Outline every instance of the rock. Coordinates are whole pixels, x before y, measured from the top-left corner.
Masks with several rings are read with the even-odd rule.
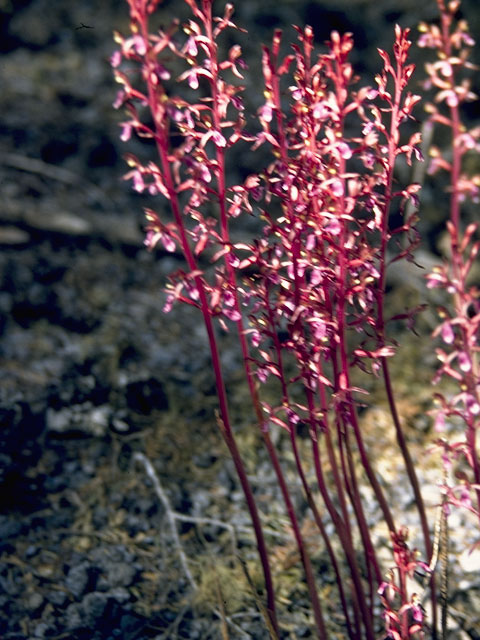
[[[21,521],[17,520],[10,516],[0,514],[0,541],[4,541],[9,538],[17,536],[20,532],[22,528]]]
[[[68,595],[63,591],[59,590],[55,590],[48,593],[47,596],[48,601],[53,605],[57,607],[63,607],[68,599]]]
[[[123,605],[131,600],[131,596],[127,589],[120,587],[116,587],[118,588],[110,589],[108,592],[109,597],[114,600],[118,603]]]
[[[72,631],[82,627],[82,619],[83,611],[78,603],[71,603],[67,608],[64,618],[64,623],[67,630]]]
[[[113,562],[107,564],[106,571],[105,580],[109,587],[125,587],[130,586],[133,582],[137,572],[134,566],[125,562],[119,563]]]
[[[109,599],[109,595],[102,592],[94,591],[96,592],[89,593],[84,597],[81,604],[81,608],[83,612],[82,619],[85,626],[93,629],[96,627],[96,623],[103,618]]]
[[[61,212],[38,215],[38,212],[32,213],[25,216],[26,222],[34,228],[46,230],[52,232],[62,233],[70,235],[88,235],[92,230],[91,224],[85,219],[71,213],[65,212]]]
[[[8,245],[12,246],[26,244],[30,241],[30,235],[25,231],[17,227],[9,226],[0,226],[0,244]]]
[[[44,602],[44,598],[42,594],[37,591],[29,596],[26,603],[28,609],[32,615],[38,614],[38,613],[42,606]]]
[[[467,549],[461,553],[458,559],[459,564],[462,570],[469,573],[474,572],[478,573],[480,569],[480,550],[478,547],[472,550]]]
[[[96,576],[94,571],[90,564],[86,562],[71,567],[67,575],[65,582],[67,588],[76,599],[79,599],[87,590],[92,588],[96,580]]]
[[[35,638],[43,638],[46,636],[49,629],[49,625],[46,623],[42,622],[38,624],[37,624],[34,630],[33,634]]]
[[[48,431],[60,434],[66,434],[70,432],[84,433],[86,435],[98,437],[102,437],[107,433],[111,412],[111,408],[107,405],[93,407],[91,402],[86,402],[81,404],[68,406],[59,410],[55,410],[51,408],[47,409],[46,417]]]

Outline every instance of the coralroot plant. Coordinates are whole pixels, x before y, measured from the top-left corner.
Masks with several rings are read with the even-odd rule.
[[[303,535],[282,461],[270,435],[273,429],[283,429],[289,441],[299,481],[336,578],[344,632],[351,640],[374,640],[383,626],[389,639],[423,638],[427,628],[436,637],[436,601],[432,533],[395,401],[389,363],[397,348],[388,331],[389,315],[385,307],[387,267],[401,260],[412,260],[419,238],[415,227],[420,183],[398,184],[396,166],[422,159],[413,113],[421,99],[409,89],[415,66],[409,62],[409,30],[395,26],[393,55],[379,49],[381,68],[373,87],[360,87],[348,57],[354,44],[351,35],[332,32],[324,53],[315,53],[312,27],[296,28],[297,40],[284,56],[281,31],[275,31],[271,47],[262,46],[263,100],[253,126],[242,96],[246,66],[238,43],[223,53],[225,30],[239,30],[232,20],[234,6],[227,4],[221,17],[213,17],[211,0],[185,0],[192,16],[186,21],[150,33],[149,20],[160,0],[130,0],[131,36],[114,36],[120,47],[111,58],[117,80],[122,86],[114,106],[126,109],[121,138],[126,142],[132,134],[153,140],[158,158],[145,163],[130,153],[126,156],[134,189],[167,201],[161,210],[146,209],[147,227],[146,245],[184,254],[185,266],[170,275],[164,311],[179,301],[197,308],[205,323],[219,403],[217,422],[233,460],[251,517],[265,582],[267,627],[272,639],[281,635],[268,549],[254,495],[235,436],[222,366],[220,331],[235,332],[255,420],[274,469],[303,567],[318,638],[333,638],[329,610],[339,606],[319,598],[318,577]],[[421,44],[436,49],[440,58],[428,67],[430,83],[440,89],[429,109],[432,123],[448,126],[453,134],[451,159],[432,149],[434,165],[451,173],[451,261],[428,276],[428,286],[445,288],[453,297],[452,311],[445,310],[438,332],[449,351],[439,349],[440,375],[449,376],[459,385],[459,393],[451,397],[437,394],[436,428],[453,416],[465,423],[465,442],[442,441],[446,459],[464,455],[473,476],[463,475],[462,493],[445,485],[444,509],[468,499],[468,508],[479,514],[480,469],[475,440],[480,411],[476,355],[479,312],[476,291],[468,288],[467,279],[478,249],[474,223],[461,232],[460,204],[467,195],[477,197],[480,181],[461,174],[462,156],[478,146],[478,131],[466,132],[460,123],[459,106],[471,96],[468,84],[457,81],[457,72],[468,66],[468,48],[472,43],[464,23],[451,27],[458,1],[446,6],[439,0],[442,28],[423,25]],[[359,419],[359,408],[368,402],[368,394],[357,382],[369,374],[382,379],[424,542],[422,563],[416,550],[408,548],[408,530],[395,520],[369,452]],[[381,566],[362,490],[367,482],[391,537],[392,559],[389,567]],[[230,167],[237,149],[254,151],[261,146],[272,154],[268,165],[237,183]],[[419,595],[411,592],[409,579],[419,571],[431,585],[432,617],[427,624]],[[297,434],[300,427],[309,432],[311,459],[301,453]],[[254,218],[258,231],[252,240],[244,231],[244,217]],[[261,390],[275,380],[276,402],[267,401]],[[414,310],[401,316],[412,323]],[[441,113],[445,102],[450,114]]]
[[[445,452],[464,457],[473,474],[470,480],[461,478],[472,491],[472,508],[480,518],[480,462],[476,447],[476,435],[480,422],[479,370],[477,337],[480,323],[480,305],[478,289],[469,285],[470,276],[480,247],[480,243],[474,239],[479,224],[472,222],[462,229],[461,206],[465,201],[480,202],[480,174],[468,176],[462,168],[465,156],[480,152],[480,126],[468,131],[462,122],[460,109],[463,103],[476,97],[471,91],[469,78],[459,78],[462,70],[475,68],[468,60],[474,42],[470,35],[465,20],[455,24],[454,16],[461,2],[450,2],[447,8],[438,0],[441,13],[441,26],[421,25],[422,35],[419,44],[436,50],[438,59],[427,65],[429,80],[428,86],[438,90],[434,98],[434,104],[427,105],[432,123],[451,131],[451,151],[449,158],[436,147],[431,150],[430,174],[444,170],[450,174],[450,218],[446,224],[450,246],[450,259],[427,276],[427,287],[444,289],[451,298],[450,308],[443,307],[438,310],[442,321],[433,335],[440,337],[444,346],[436,350],[440,365],[435,383],[442,377],[448,378],[456,384],[459,393],[449,397],[436,393],[439,408],[435,411],[435,429],[443,434],[448,420],[463,423],[464,442],[449,443],[445,448]]]

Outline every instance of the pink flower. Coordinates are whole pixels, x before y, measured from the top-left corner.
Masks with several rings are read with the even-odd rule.
[[[132,131],[132,125],[129,123],[123,123],[122,126],[122,131],[120,137],[120,139],[124,142],[128,141],[130,139]]]
[[[423,613],[421,606],[415,603],[412,603],[412,610],[413,618],[415,622],[422,623],[424,618]]]
[[[302,93],[300,89],[296,86],[293,86],[289,87],[290,92],[291,90],[292,97],[296,102],[302,98]]]
[[[462,351],[458,353],[458,360],[460,369],[465,373],[471,371],[472,365],[470,358],[466,352]]]
[[[479,415],[480,413],[480,406],[475,396],[466,393],[465,404],[469,412],[473,415]]]
[[[295,413],[292,409],[288,408],[287,411],[287,417],[289,422],[293,425],[299,424],[300,418],[297,413]]]
[[[234,322],[238,322],[241,318],[241,315],[237,310],[229,308],[224,308],[223,311],[223,315],[227,317],[229,319]]]
[[[158,63],[157,63],[154,71],[156,78],[154,79],[158,78],[161,80],[166,81],[170,79],[171,75],[169,71],[162,64]],[[153,84],[157,84],[156,80]]]
[[[143,37],[137,34],[124,41],[122,48],[124,55],[131,58],[131,51],[133,50],[140,56],[144,56],[147,50],[147,44]]]
[[[320,341],[320,342],[324,341],[327,337],[327,326],[325,322],[320,320],[315,320],[312,324],[313,334],[316,340]]]
[[[166,251],[170,252],[174,252],[176,248],[176,246],[175,242],[170,236],[166,234],[162,234],[161,237],[161,241]]]
[[[196,37],[190,36],[187,41],[185,48],[186,53],[191,56],[193,57],[197,56],[198,52],[198,47],[195,38]]]
[[[149,251],[153,250],[157,243],[161,237],[161,233],[152,229],[148,229],[150,230],[147,230],[146,235],[144,240],[144,244],[147,248]]]
[[[190,87],[194,90],[198,89],[199,85],[198,74],[196,70],[192,69],[188,76],[188,83]]]
[[[124,103],[126,98],[125,91],[121,90],[117,92],[116,98],[112,105],[114,109],[118,109],[123,106]]]
[[[238,96],[231,96],[230,100],[231,100],[232,105],[239,111],[243,111],[245,107],[242,98]]]
[[[110,63],[113,68],[115,68],[119,67],[122,61],[122,56],[121,51],[117,50],[111,55],[110,59]]]
[[[427,275],[427,283],[426,285],[428,289],[438,288],[446,285],[447,281],[446,277],[438,271],[435,271]]]
[[[216,146],[221,148],[225,147],[227,143],[225,137],[218,131],[210,129],[202,137],[200,141],[200,147],[204,148],[210,138]]]
[[[323,275],[321,270],[317,268],[313,268],[311,273],[310,282],[311,286],[316,286],[322,283],[323,279]]]
[[[327,223],[325,227],[325,231],[335,236],[340,234],[342,229],[341,223],[340,223],[338,219],[334,218]]]
[[[456,93],[453,89],[447,89],[438,93],[435,98],[435,102],[442,102],[444,99],[449,107],[456,107],[459,103],[459,99]]]
[[[169,294],[166,299],[165,303],[163,307],[163,312],[168,314],[171,310],[173,306],[174,300],[175,302],[175,297],[173,294]]]
[[[259,112],[259,116],[260,120],[262,120],[267,123],[271,123],[273,115],[273,110],[271,105],[267,103],[260,108]]]
[[[206,164],[200,164],[200,162],[197,166],[198,169],[202,180],[207,183],[211,182],[212,177],[208,167],[207,168]]]
[[[451,344],[454,342],[455,336],[451,323],[446,322],[442,326],[441,334],[442,336],[443,341],[447,344]]]
[[[229,307],[233,307],[235,304],[235,298],[232,292],[228,290],[224,292],[223,297],[224,303]]]
[[[313,108],[312,114],[314,118],[322,121],[326,120],[330,117],[331,113],[331,109],[326,103],[322,101],[315,104]]]
[[[147,48],[147,44],[144,38],[138,35],[133,37],[134,45],[134,47],[138,55],[142,56],[146,54]]]
[[[467,487],[463,486],[462,486],[460,490],[460,504],[465,507],[469,509],[472,505],[469,491]]]
[[[350,159],[352,156],[352,152],[348,144],[344,142],[339,142],[337,146],[337,150],[340,155],[343,159]]]
[[[428,25],[425,23],[420,23],[419,28],[423,33],[418,39],[417,44],[420,48],[424,48],[441,49],[443,45],[441,34],[439,27],[435,25]]]
[[[137,170],[133,174],[133,189],[138,192],[141,193],[143,192],[145,188],[145,184],[141,172]]]
[[[334,197],[339,198],[344,195],[344,189],[342,181],[338,179],[333,179],[330,184],[330,191]]]
[[[261,342],[261,335],[259,331],[255,330],[251,333],[251,340],[252,344],[255,348],[259,346]]]
[[[434,425],[434,430],[439,433],[443,432],[445,429],[445,415],[442,411],[438,411],[435,418]]]
[[[261,383],[265,383],[269,375],[269,370],[263,367],[258,367],[256,373],[258,378]]]
[[[214,143],[215,143],[217,147],[225,147],[227,143],[225,137],[218,131],[213,131],[212,134],[212,139]]]

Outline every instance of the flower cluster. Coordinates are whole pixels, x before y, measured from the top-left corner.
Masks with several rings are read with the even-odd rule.
[[[257,311],[249,316],[257,332],[267,339],[280,329],[288,329],[288,339],[283,346],[295,354],[301,376],[307,388],[315,390],[319,381],[344,393],[348,387],[348,367],[338,369],[336,380],[327,381],[323,372],[324,361],[336,362],[344,341],[344,331],[353,329],[357,335],[357,347],[349,357],[359,361],[368,357],[378,370],[378,358],[393,355],[394,345],[387,344],[379,308],[383,301],[387,248],[392,238],[403,232],[414,242],[413,217],[399,229],[389,228],[389,214],[393,201],[402,210],[408,200],[414,199],[420,185],[413,184],[394,192],[392,188],[394,165],[400,155],[405,154],[409,163],[413,152],[418,155],[419,133],[412,134],[406,144],[400,144],[400,126],[410,115],[419,97],[403,91],[413,71],[413,65],[404,65],[409,47],[408,32],[396,27],[396,68],[383,50],[384,71],[377,77],[378,90],[367,87],[354,91],[351,86],[355,79],[348,55],[353,45],[351,35],[333,32],[328,52],[312,61],[313,31],[308,26],[304,31],[297,29],[300,44],[293,46],[294,54],[278,61],[280,34],[275,35],[271,51],[264,46],[263,61],[266,103],[258,110],[261,129],[254,144],[270,143],[277,158],[264,172],[266,207],[262,208],[263,236],[254,246],[254,262],[261,275],[246,282],[249,299]],[[289,87],[291,97],[290,118],[281,102],[280,80],[293,63],[295,84]],[[361,135],[348,135],[345,126],[347,116],[352,119],[356,114]],[[392,97],[388,89],[389,79],[396,87],[396,98]],[[408,255],[413,246],[409,245],[396,259]],[[273,326],[266,316],[265,309],[271,309]],[[262,378],[268,368],[259,364]]]
[[[430,570],[426,564],[418,560],[418,551],[409,549],[407,544],[408,532],[407,528],[402,528],[396,534],[392,535],[392,540],[395,563],[395,567],[388,571],[388,579],[381,584],[378,592],[384,606],[384,615],[388,637],[394,640],[403,640],[409,638],[420,640],[425,637],[423,630],[424,613],[419,595],[413,592],[409,597],[407,581],[413,579],[415,573],[419,570],[428,574]]]
[[[436,267],[427,277],[427,288],[444,290],[451,302],[439,308],[440,323],[434,333],[443,343],[436,349],[439,365],[434,383],[449,382],[452,392],[448,394],[436,393],[437,407],[434,411],[436,430],[444,436],[449,422],[464,426],[465,440],[452,443],[445,449],[444,440],[440,444],[441,448],[457,458],[461,454],[473,473],[473,481],[447,491],[452,504],[466,504],[465,493],[467,486],[471,488],[480,518],[480,492],[476,488],[480,483],[480,462],[476,447],[476,433],[480,425],[480,371],[478,362],[480,321],[480,301],[478,289],[470,284],[472,271],[480,248],[480,242],[475,239],[479,225],[473,222],[462,228],[461,206],[471,201],[479,203],[480,175],[469,175],[464,171],[466,155],[480,151],[480,128],[467,129],[461,120],[460,108],[463,103],[477,98],[471,90],[471,79],[464,74],[474,68],[469,59],[471,48],[475,43],[469,33],[466,20],[455,21],[455,16],[460,3],[456,0],[445,6],[442,0],[437,0],[441,14],[441,26],[421,25],[422,34],[419,45],[434,49],[437,55],[437,61],[427,64],[428,86],[435,90],[434,103],[427,106],[431,121],[436,127],[449,129],[451,137],[451,154],[443,153],[437,146],[432,147],[430,170],[432,174],[440,170],[448,173],[450,186],[450,219],[446,225],[450,241],[450,255],[443,265]]]
[[[219,401],[217,422],[234,461],[251,516],[266,586],[268,625],[278,636],[274,586],[260,519],[230,418],[217,329],[235,331],[256,419],[279,484],[304,570],[318,636],[328,637],[311,562],[287,481],[269,432],[279,426],[287,433],[300,483],[336,574],[341,605],[349,638],[372,640],[376,634],[374,596],[380,594],[388,637],[401,640],[423,637],[423,612],[406,581],[421,564],[407,545],[406,529],[397,527],[369,456],[358,417],[359,395],[367,393],[351,381],[353,368],[382,377],[400,449],[419,514],[428,559],[433,551],[421,494],[395,403],[388,362],[395,352],[395,343],[389,336],[385,300],[387,267],[400,259],[410,260],[419,240],[415,225],[420,183],[398,184],[396,165],[422,159],[420,133],[414,129],[414,111],[421,98],[408,89],[415,66],[409,62],[409,30],[395,26],[393,55],[379,49],[381,68],[373,86],[360,87],[349,59],[353,44],[352,34],[332,33],[323,53],[315,53],[313,28],[298,28],[289,55],[281,55],[282,33],[276,30],[270,47],[262,46],[263,103],[257,110],[257,128],[250,131],[243,83],[246,67],[240,46],[222,37],[226,29],[242,32],[233,21],[233,5],[227,4],[222,16],[212,15],[212,0],[186,0],[191,18],[150,33],[148,20],[159,0],[130,0],[131,36],[114,35],[119,47],[110,60],[121,87],[114,104],[128,113],[121,125],[123,142],[133,135],[153,141],[159,161],[144,161],[129,152],[126,157],[134,190],[164,199],[165,209],[146,208],[146,247],[183,254],[185,265],[170,275],[164,312],[178,301],[199,309],[206,327]],[[463,21],[452,27],[458,3],[438,1],[442,27],[422,25],[420,45],[439,50],[439,59],[427,67],[430,87],[438,91],[428,109],[432,123],[449,126],[454,134],[452,159],[432,147],[430,173],[445,169],[452,175],[452,219],[449,226],[453,260],[428,276],[428,287],[444,289],[454,297],[454,312],[445,309],[436,335],[443,340],[438,378],[449,377],[459,385],[459,392],[451,398],[438,394],[437,429],[449,416],[458,415],[467,424],[467,442],[461,447],[474,471],[474,481],[461,485],[478,491],[480,467],[475,451],[475,432],[480,414],[476,344],[480,312],[477,292],[466,283],[478,250],[473,223],[461,234],[459,202],[477,198],[480,179],[461,172],[462,157],[479,148],[480,130],[467,131],[460,125],[458,107],[473,96],[467,80],[457,81],[457,70],[467,68],[471,39]],[[368,481],[391,535],[395,568],[385,582],[373,541],[360,486]],[[272,153],[266,167],[235,184],[228,166],[234,148]],[[297,445],[297,430],[305,425],[310,435],[314,480],[311,484]],[[243,216],[254,217],[258,232],[253,240],[238,241],[231,227],[241,233]],[[329,517],[346,558],[340,563],[319,512]],[[264,401],[261,389],[268,379],[278,388],[278,402]],[[317,508],[314,493],[322,498],[324,509]],[[361,539],[363,558],[355,547]],[[147,106],[151,120],[142,116]]]
[[[133,187],[139,194],[147,190],[150,195],[160,195],[178,205],[177,218],[172,222],[163,223],[159,214],[151,209],[146,210],[148,224],[145,244],[151,251],[160,243],[166,251],[184,251],[191,245],[190,273],[183,284],[184,271],[173,274],[168,288],[166,310],[177,300],[197,303],[199,295],[197,290],[199,277],[207,293],[212,314],[235,321],[239,315],[229,291],[230,285],[224,285],[224,270],[219,268],[213,281],[208,283],[193,263],[205,252],[214,249],[214,262],[223,257],[226,262],[233,263],[235,257],[226,237],[226,207],[230,201],[229,214],[235,216],[235,207],[245,200],[244,186],[229,187],[228,202],[224,179],[223,152],[244,137],[243,103],[240,95],[244,87],[225,79],[228,74],[237,81],[243,79],[241,71],[247,67],[242,59],[240,45],[232,45],[223,61],[219,59],[216,40],[225,28],[236,28],[231,19],[234,6],[227,4],[223,17],[215,19],[215,26],[209,17],[209,2],[200,8],[195,2],[189,2],[194,16],[181,28],[185,37],[179,37],[177,23],[155,35],[148,33],[146,18],[154,10],[149,6],[145,12],[140,3],[132,0],[130,4],[133,36],[127,39],[117,33],[114,38],[121,48],[111,56],[116,78],[122,87],[114,106],[125,106],[130,119],[122,123],[122,140],[127,140],[134,131],[138,136],[152,138],[157,144],[162,162],[158,165],[152,162],[145,164],[132,154],[125,156],[131,169],[124,177],[133,181]],[[163,53],[174,54],[188,68],[176,78],[178,82],[186,82],[192,90],[206,94],[193,103],[168,92],[166,84],[174,74],[162,57]],[[119,69],[122,61],[140,62],[144,89],[137,89],[129,75]],[[140,121],[135,103],[150,106],[154,126],[149,126]],[[222,221],[208,213],[211,200],[220,202],[223,212]]]

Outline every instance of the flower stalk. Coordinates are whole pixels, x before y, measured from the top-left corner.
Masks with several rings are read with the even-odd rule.
[[[242,85],[246,68],[239,43],[224,47],[224,31],[241,31],[233,21],[233,5],[227,3],[222,17],[212,14],[212,0],[185,0],[191,13],[187,21],[152,33],[148,24],[159,0],[130,0],[131,37],[115,36],[120,48],[111,58],[121,89],[114,104],[128,112],[120,137],[126,142],[132,134],[153,140],[159,160],[143,162],[131,153],[126,155],[134,190],[165,199],[171,214],[147,208],[147,247],[182,253],[186,266],[169,275],[165,312],[179,301],[198,309],[206,329],[218,399],[217,424],[232,457],[252,521],[266,589],[267,627],[272,637],[280,638],[281,630],[268,551],[255,498],[230,417],[230,400],[223,370],[221,330],[235,333],[256,424],[272,464],[304,572],[316,636],[322,640],[333,637],[328,620],[337,605],[320,597],[319,580],[284,469],[283,449],[273,443],[271,429],[281,429],[286,435],[305,502],[323,540],[335,577],[348,640],[375,640],[379,633],[378,602],[384,606],[383,621],[389,638],[404,640],[422,638],[426,628],[421,602],[409,589],[409,580],[419,568],[430,575],[433,546],[419,482],[399,415],[389,363],[397,348],[389,333],[386,305],[387,268],[394,262],[411,259],[419,238],[415,227],[420,183],[399,185],[395,174],[399,160],[421,159],[419,131],[404,134],[421,97],[408,90],[415,67],[410,61],[409,30],[395,26],[393,56],[379,49],[382,66],[374,87],[359,87],[349,56],[354,43],[351,35],[332,32],[324,53],[315,53],[313,28],[296,28],[297,40],[284,56],[281,30],[276,30],[270,47],[262,45],[263,103],[258,109],[256,129],[246,114]],[[472,95],[467,82],[457,82],[457,70],[469,66],[467,49],[471,44],[465,25],[452,27],[459,3],[438,1],[442,27],[424,25],[422,44],[438,50],[440,60],[427,67],[431,85],[440,89],[429,108],[431,123],[452,129],[452,160],[433,147],[433,165],[449,172],[451,182],[449,231],[452,260],[429,276],[427,286],[445,289],[453,298],[452,311],[442,310],[444,320],[436,333],[451,350],[437,350],[441,365],[437,378],[451,377],[461,388],[454,398],[437,393],[436,425],[453,416],[465,423],[465,442],[443,446],[450,457],[464,455],[473,475],[462,479],[476,499],[470,509],[480,516],[480,463],[475,444],[480,408],[476,334],[480,320],[478,295],[466,282],[479,248],[474,222],[462,232],[462,199],[478,192],[480,180],[462,175],[462,156],[478,146],[479,132],[465,132],[458,107]],[[368,394],[356,381],[367,375],[381,376],[399,449],[418,512],[427,563],[408,544],[408,531],[397,520],[368,449],[359,410]],[[378,541],[362,490],[368,485],[392,541],[392,565],[386,575],[377,553]],[[270,155],[269,165],[239,182],[231,168],[237,150],[255,152],[261,145]],[[256,237],[238,242],[245,216],[256,219]],[[435,577],[431,575],[432,637],[436,637]],[[310,459],[304,457],[298,434],[302,426],[310,439]],[[466,495],[448,487],[449,504],[458,504]],[[141,119],[139,105],[150,111],[151,125]],[[404,214],[401,226],[393,227],[393,213]],[[269,388],[277,392],[274,401],[263,391]]]

